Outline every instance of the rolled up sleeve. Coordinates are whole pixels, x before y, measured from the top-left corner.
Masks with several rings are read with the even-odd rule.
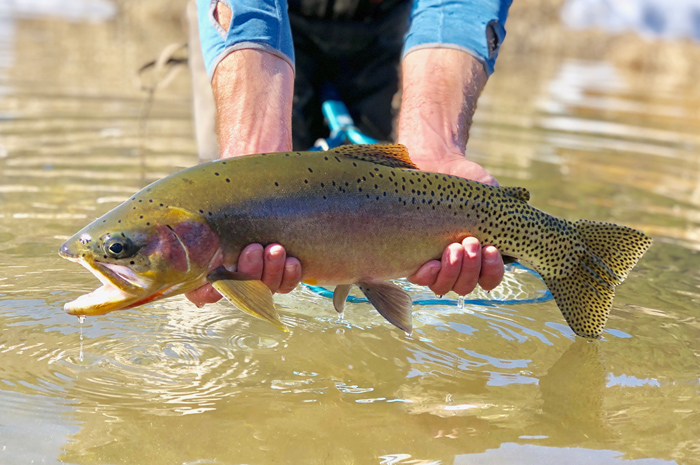
[[[512,0],[416,0],[411,14],[409,30],[404,43],[404,56],[414,50],[425,48],[453,48],[463,50],[482,62],[488,75],[493,73],[500,46],[505,37],[505,23]]]
[[[206,69],[211,79],[219,62],[232,51],[243,49],[259,49],[273,54],[285,60],[294,68],[294,50],[286,0],[201,0],[197,0],[198,23],[202,50]],[[214,14],[218,1],[225,3],[232,10],[232,21],[227,31],[216,21]]]

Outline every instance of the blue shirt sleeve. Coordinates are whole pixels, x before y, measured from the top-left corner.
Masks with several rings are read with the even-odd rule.
[[[472,55],[483,63],[488,75],[492,75],[500,46],[505,37],[505,23],[512,0],[415,0],[411,14],[409,31],[404,42],[404,56],[415,49],[443,47],[460,49]]]
[[[226,56],[233,51],[241,49],[256,49],[263,50],[278,56],[288,62],[294,69],[294,51],[286,0],[197,0],[198,23],[202,50],[206,69],[211,78],[218,63]],[[214,12],[218,1],[223,1],[232,11],[232,20],[228,30],[224,30],[214,17]]]

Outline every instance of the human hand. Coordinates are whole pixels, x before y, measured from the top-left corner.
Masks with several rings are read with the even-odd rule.
[[[301,263],[295,257],[286,257],[286,250],[280,244],[272,244],[264,247],[260,244],[250,244],[242,250],[238,260],[236,270],[249,276],[253,279],[260,279],[269,287],[272,292],[289,293],[301,282]],[[188,299],[200,307],[207,303],[213,303],[221,299],[221,295],[209,283],[197,289],[185,294]]]
[[[486,291],[492,290],[499,285],[504,275],[504,265],[502,257],[496,248],[492,246],[481,247],[479,240],[473,237],[467,237],[460,243],[450,244],[445,250],[440,261],[434,260],[427,262],[414,274],[407,279],[412,282],[419,285],[427,286],[438,295],[443,295],[452,290],[460,295],[465,295],[473,291],[478,283]],[[463,155],[446,156],[439,160],[429,158],[422,160],[418,157],[413,158],[417,165],[424,170],[459,176],[493,185],[498,185],[497,181],[481,166],[465,159]]]

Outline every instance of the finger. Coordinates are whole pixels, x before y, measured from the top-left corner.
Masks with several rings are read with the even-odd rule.
[[[189,292],[185,294],[185,297],[195,304],[197,306],[201,308],[204,304],[208,303],[212,303],[216,302],[223,297],[209,284],[205,284],[199,288]]]
[[[430,288],[436,295],[444,295],[452,289],[459,275],[463,260],[464,250],[461,244],[457,243],[453,243],[448,246],[443,253],[441,264],[441,268],[434,284]]]
[[[284,248],[278,244],[272,244],[267,246],[264,250],[262,281],[268,286],[273,293],[276,293],[281,283],[285,267],[286,253]]]
[[[485,246],[482,251],[482,258],[481,271],[479,281],[480,285],[484,290],[489,291],[497,287],[503,279],[504,273],[504,266],[502,256],[496,248],[492,246]]]
[[[289,293],[300,283],[302,275],[302,269],[300,261],[293,257],[286,258],[282,280],[277,292],[282,293]]]
[[[263,272],[263,259],[264,249],[261,244],[250,244],[244,248],[239,257],[237,268],[239,272],[247,275],[254,279],[261,279]]]
[[[430,286],[434,285],[442,265],[440,261],[436,260],[431,260],[420,267],[417,272],[407,278],[411,282],[418,285],[431,287]]]
[[[465,295],[471,293],[479,282],[479,279],[482,266],[482,260],[481,245],[478,239],[474,237],[467,237],[462,242],[462,246],[464,250],[464,254],[459,275],[453,287],[454,292],[460,295]]]

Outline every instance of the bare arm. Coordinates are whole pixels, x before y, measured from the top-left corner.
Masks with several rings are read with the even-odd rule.
[[[261,51],[249,49],[235,51],[222,60],[217,67],[212,80],[212,85],[217,111],[217,135],[222,159],[254,153],[288,151],[292,150],[291,121],[294,75],[290,64],[274,55]]]
[[[477,100],[487,81],[487,76],[482,64],[470,55],[459,50],[443,48],[427,48],[410,52],[405,57],[402,64],[403,85],[402,100],[398,128],[398,142],[407,146],[412,159],[421,169],[459,176],[498,186],[497,181],[479,165],[465,158],[466,146]],[[486,291],[495,288],[502,279],[504,271],[502,258],[495,247],[489,246],[482,249],[475,238],[467,238],[460,244],[452,244],[445,250],[441,262],[436,260],[427,263],[408,279],[418,284],[428,286],[437,294],[444,294],[451,289],[460,294],[470,293],[478,282]]]

